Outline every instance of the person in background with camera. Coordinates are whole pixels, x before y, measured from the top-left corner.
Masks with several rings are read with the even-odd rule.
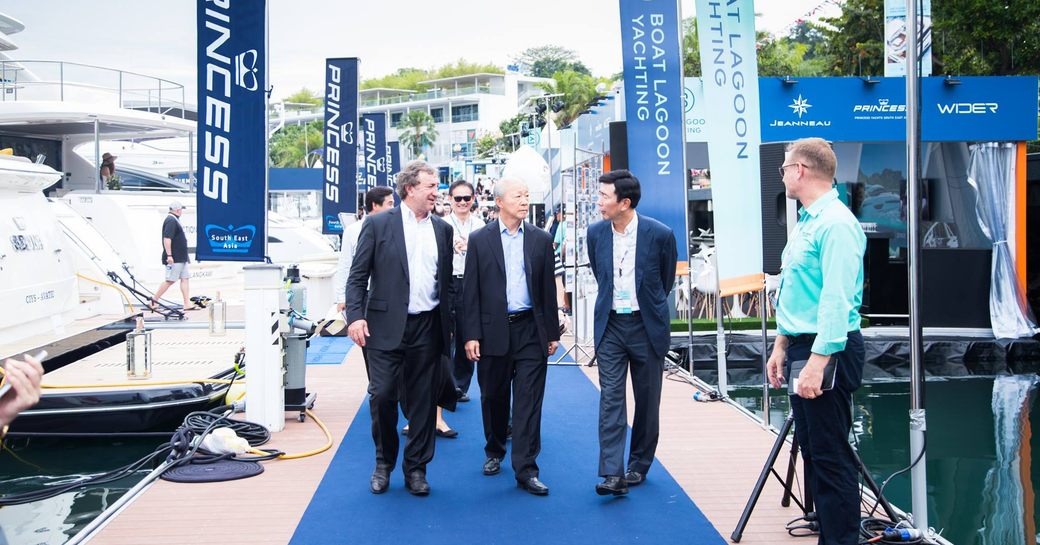
[[[664,359],[670,344],[670,317],[668,296],[674,284],[677,255],[676,239],[671,229],[654,219],[635,212],[641,196],[639,180],[628,170],[615,170],[601,176],[598,204],[603,220],[589,226],[587,248],[589,263],[598,285],[594,314],[594,335],[601,391],[599,421],[599,474],[605,479],[595,487],[598,495],[623,495],[628,493],[628,487],[642,484],[653,461],[659,437],[659,417]],[[624,462],[627,421],[626,382],[631,367],[635,409],[627,468]]]
[[[454,250],[453,273],[457,287],[462,287],[469,237],[475,231],[484,227],[486,222],[472,213],[476,193],[474,188],[469,182],[460,179],[453,182],[449,188],[449,196],[452,212],[447,218],[454,231]],[[467,357],[461,332],[461,322],[466,309],[462,303],[462,289],[456,289],[456,298],[454,310],[453,374],[456,386],[459,390],[459,402],[469,402],[468,392],[474,370],[474,362]]]
[[[780,169],[787,196],[802,203],[797,225],[784,250],[776,308],[777,336],[767,366],[769,382],[779,388],[783,377],[790,382],[792,363],[806,362],[796,380],[797,393],[790,396],[795,425],[795,437],[802,448],[805,479],[813,497],[820,528],[820,545],[854,545],[859,543],[860,502],[857,460],[848,439],[852,422],[851,395],[861,384],[865,355],[859,315],[863,284],[863,258],[867,241],[858,220],[840,200],[832,184],[836,168],[836,156],[827,141],[809,137],[790,144]],[[829,365],[833,365],[833,387],[825,390],[824,377]]]

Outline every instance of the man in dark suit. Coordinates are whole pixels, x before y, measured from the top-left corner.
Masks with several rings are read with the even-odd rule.
[[[560,335],[554,278],[552,241],[546,232],[525,221],[529,206],[528,188],[523,181],[502,178],[495,186],[495,199],[500,210],[499,219],[472,233],[469,240],[464,278],[463,301],[467,311],[462,316],[466,351],[469,358],[478,361],[478,381],[480,385],[486,460],[483,469],[485,475],[497,475],[504,457],[510,414],[510,386],[513,390],[511,461],[518,487],[538,496],[547,495],[549,490],[540,480],[536,458],[540,451],[540,426],[548,357],[556,351]]]
[[[627,495],[628,487],[642,484],[653,461],[659,435],[659,411],[664,360],[670,341],[670,318],[668,296],[674,284],[677,254],[676,240],[670,228],[652,218],[635,213],[640,197],[640,182],[628,170],[617,170],[601,175],[598,207],[605,221],[594,223],[588,230],[588,255],[598,286],[594,320],[594,333],[601,389],[599,428],[600,450],[599,474],[606,479],[595,487],[599,495]],[[624,461],[627,422],[626,407],[626,385],[629,366],[631,370],[635,405],[630,451],[626,468]]]
[[[371,491],[376,494],[385,492],[398,455],[398,382],[402,381],[410,427],[402,464],[407,489],[414,495],[426,496],[430,489],[426,477],[426,466],[434,455],[436,382],[442,355],[448,355],[450,328],[450,309],[453,296],[452,255],[452,229],[447,223],[431,214],[437,199],[438,178],[435,170],[423,161],[411,161],[398,175],[397,189],[402,206],[369,218],[362,227],[346,287],[346,311],[349,335],[359,346],[367,347],[370,379],[369,389],[373,439],[376,447],[376,467],[371,478]]]

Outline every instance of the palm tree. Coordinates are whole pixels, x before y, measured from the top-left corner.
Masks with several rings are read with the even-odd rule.
[[[571,70],[553,73],[553,82],[537,85],[545,91],[551,93],[563,93],[562,101],[565,107],[555,115],[554,120],[557,126],[565,126],[574,121],[582,112],[588,108],[588,104],[596,98],[598,94],[596,87],[598,81],[591,76]]]
[[[411,110],[403,116],[397,126],[400,132],[398,140],[412,152],[413,157],[418,157],[426,147],[432,146],[438,136],[434,120],[430,114],[423,110]]]

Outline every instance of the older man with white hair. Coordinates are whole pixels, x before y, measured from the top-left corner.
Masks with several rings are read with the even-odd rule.
[[[540,426],[548,357],[556,351],[560,334],[558,318],[552,242],[549,234],[526,221],[529,209],[529,191],[522,180],[505,178],[496,183],[494,194],[499,211],[499,219],[472,233],[469,238],[464,275],[462,329],[468,359],[478,361],[478,382],[480,386],[486,460],[483,469],[485,475],[497,475],[504,455],[510,416],[510,390],[512,386],[512,444],[511,461],[518,487],[534,495],[545,496],[549,490],[540,480],[536,458],[540,451]]]

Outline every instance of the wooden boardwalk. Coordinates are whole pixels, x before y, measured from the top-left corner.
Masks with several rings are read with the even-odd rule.
[[[308,385],[319,394],[315,411],[328,426],[336,444],[323,454],[299,460],[264,462],[265,474],[251,479],[209,484],[180,484],[157,481],[98,532],[90,543],[106,545],[151,543],[156,545],[201,542],[280,544],[288,543],[340,442],[365,399],[366,379],[360,351],[354,348],[342,365],[308,365]],[[692,386],[666,379],[662,402],[662,435],[657,457],[727,541],[775,437],[736,409],[722,403],[700,403],[692,400]],[[774,481],[768,484],[741,542],[749,544],[807,543],[788,536],[783,525],[797,514],[797,508],[784,509],[779,506],[781,487]],[[321,431],[310,421],[299,423],[288,413],[285,431],[276,434],[268,446],[292,453],[314,449],[325,443]],[[596,384],[596,368],[582,368]],[[361,476],[357,486],[365,486],[367,480]],[[785,452],[778,464],[787,463]]]

